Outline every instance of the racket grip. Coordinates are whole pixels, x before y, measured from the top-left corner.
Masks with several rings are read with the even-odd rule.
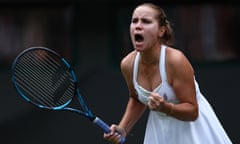
[[[110,129],[109,125],[104,122],[104,121],[97,117],[93,120],[93,123],[97,125],[101,128],[102,128],[105,133],[110,133]],[[120,136],[120,140],[121,138],[120,144],[123,144],[125,142],[125,138],[121,135]]]

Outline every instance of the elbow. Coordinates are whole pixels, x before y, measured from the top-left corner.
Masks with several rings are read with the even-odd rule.
[[[178,112],[175,108],[174,111],[172,114],[172,116],[173,116],[178,119],[184,121],[190,121],[188,122],[192,121],[196,121],[197,120],[199,116],[199,112],[198,105],[192,105],[186,109],[182,110],[181,113],[178,109]]]
[[[198,119],[199,113],[198,106],[195,106],[190,109],[192,110],[188,109],[190,110],[186,113],[185,117],[182,117],[182,120],[185,121],[196,121]]]
[[[198,107],[196,106],[193,111],[191,115],[191,119],[190,117],[189,121],[194,121],[198,119],[199,113]]]

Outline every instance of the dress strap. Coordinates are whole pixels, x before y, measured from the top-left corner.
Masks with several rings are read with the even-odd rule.
[[[137,80],[138,66],[140,54],[141,53],[137,52],[134,62],[133,73],[133,82],[135,88],[136,86],[137,82],[136,78]]]
[[[168,47],[165,45],[161,45],[160,60],[160,64],[159,62],[160,66],[159,64],[160,72],[160,74],[163,82],[167,82],[166,68],[165,65],[166,49]]]

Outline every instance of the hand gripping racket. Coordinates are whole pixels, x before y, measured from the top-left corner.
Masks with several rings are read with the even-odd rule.
[[[70,66],[67,61],[54,51],[47,48],[41,47],[31,47],[21,52],[15,59],[12,65],[12,80],[17,91],[25,100],[31,103],[40,108],[55,110],[65,110],[77,113],[87,118],[102,129],[105,133],[109,133],[110,131],[109,125],[108,125],[102,120],[91,112],[85,103],[83,99],[77,86],[77,79],[74,72]],[[68,107],[70,103],[75,95],[77,96],[83,110],[77,109],[72,107]],[[125,138],[120,135],[121,140],[121,144],[125,142]]]

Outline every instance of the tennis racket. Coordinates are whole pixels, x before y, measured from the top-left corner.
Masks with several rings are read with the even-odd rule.
[[[21,52],[15,59],[12,65],[12,79],[14,86],[19,94],[28,102],[29,102],[40,108],[48,109],[53,110],[64,110],[74,112],[79,114],[87,118],[102,129],[106,133],[110,133],[110,127],[102,120],[98,117],[93,114],[87,106],[84,101],[77,86],[77,79],[75,73],[66,60],[53,50],[43,47],[31,47]],[[69,107],[70,103],[71,103],[74,96],[78,96],[77,97],[82,108],[82,110],[73,107]],[[121,144],[125,142],[125,138],[120,135],[121,140]]]

